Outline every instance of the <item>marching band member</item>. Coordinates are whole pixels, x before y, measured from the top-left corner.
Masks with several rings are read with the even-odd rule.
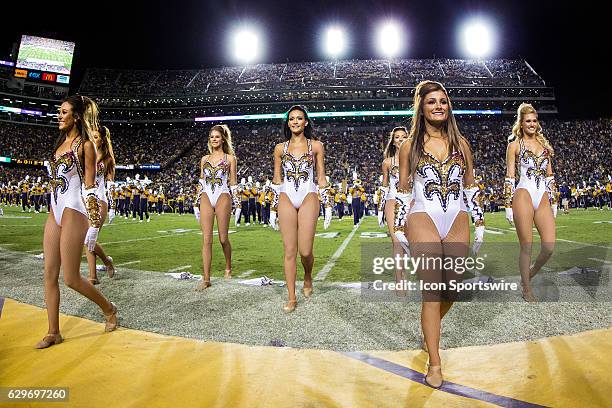
[[[262,213],[263,211],[263,223],[266,228],[270,223],[271,202],[272,202],[274,194],[270,187],[271,183],[269,179],[266,179],[263,191],[264,199]]]
[[[353,175],[353,185],[349,189],[349,194],[351,197],[351,208],[353,216],[354,221],[354,225],[358,224],[361,218],[361,195],[364,190],[361,184],[361,180],[357,178],[357,174],[355,172]]]
[[[165,196],[161,187],[157,195],[157,211],[158,215],[164,214],[163,213],[163,209],[165,200]]]
[[[139,215],[140,219],[139,222],[143,222],[143,217],[146,217],[147,222],[150,222],[150,218],[148,210],[149,201],[148,198],[150,191],[147,186],[150,184],[150,181],[145,174],[144,180],[140,181],[140,190],[141,194],[139,211]]]
[[[184,213],[185,195],[183,192],[183,188],[181,188],[179,193],[176,199],[178,206],[179,212],[179,216],[182,216]]]
[[[256,205],[257,189],[253,182],[252,176],[248,176],[248,188],[249,192],[248,205],[248,209],[249,217],[246,219],[252,219],[254,225],[256,222]],[[247,226],[250,224],[247,220]]]
[[[30,184],[29,181],[30,176],[26,175],[24,180],[21,181],[18,185],[18,186],[21,193],[20,199],[21,197],[22,212],[26,212],[26,208],[27,206],[28,212],[31,212],[31,207],[29,201]]]
[[[235,224],[238,228],[240,225],[241,216],[244,216],[246,226],[250,225],[249,220],[249,214],[248,201],[250,192],[246,182],[246,179],[243,177],[239,186],[238,189],[240,195],[241,203],[240,207],[241,211],[236,213],[236,218]]]

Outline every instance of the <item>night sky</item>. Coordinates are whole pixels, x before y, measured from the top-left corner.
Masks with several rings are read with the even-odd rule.
[[[371,39],[377,22],[385,18],[392,18],[402,23],[408,33],[408,45],[403,58],[464,57],[456,40],[458,27],[468,16],[483,15],[496,24],[498,36],[497,50],[492,57],[525,58],[556,92],[561,118],[585,118],[612,117],[608,93],[602,97],[603,86],[609,79],[610,68],[604,68],[603,59],[610,56],[609,30],[612,21],[606,21],[605,2],[589,1],[478,1],[462,0],[392,1],[388,0],[352,1],[329,0],[287,1],[181,1],[177,0],[155,1],[104,0],[97,2],[4,2],[0,7],[2,18],[0,29],[0,59],[8,59],[12,46],[23,33],[75,41],[76,49],[73,71],[74,79],[79,82],[85,69],[91,67],[146,69],[191,69],[235,65],[228,54],[226,45],[228,31],[241,21],[257,23],[265,37],[266,51],[260,62],[269,63],[312,61],[324,59],[320,51],[319,35],[328,23],[341,23],[348,31],[353,44],[346,58],[376,58],[376,53]]]

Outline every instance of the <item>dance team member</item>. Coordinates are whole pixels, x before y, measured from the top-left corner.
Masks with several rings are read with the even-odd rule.
[[[97,130],[92,130],[91,134],[96,147],[97,155],[97,170],[96,174],[97,196],[99,201],[101,221],[100,230],[101,230],[108,213],[109,219],[109,223],[112,222],[111,215],[114,219],[114,214],[112,198],[109,205],[109,195],[106,190],[106,183],[113,183],[115,172],[115,162],[109,130],[106,126],[99,126]],[[115,270],[112,257],[106,255],[105,251],[97,241],[93,252],[87,251],[88,271],[89,269],[88,280],[95,285],[99,283],[97,276],[96,265],[96,256],[100,258],[104,264],[107,275],[111,279],[115,274]],[[97,123],[97,113],[87,123]],[[91,111],[96,112],[95,102],[91,101],[92,106]]]
[[[240,201],[237,183],[237,159],[234,153],[230,129],[225,125],[214,125],[209,132],[208,147],[209,154],[202,157],[200,164],[200,178],[196,198],[200,208],[194,207],[196,217],[199,221],[202,232],[203,242],[202,247],[203,269],[203,277],[196,290],[201,291],[211,286],[210,273],[212,258],[212,247],[214,219],[216,216],[219,241],[222,247],[226,262],[225,271],[225,279],[231,279],[232,268],[231,263],[231,246],[228,232],[232,206],[232,200],[236,207],[237,217],[240,218]]]
[[[287,112],[283,127],[285,142],[276,145],[274,151],[274,174],[271,186],[274,196],[271,207],[270,225],[276,229],[276,218],[278,213],[280,227],[284,248],[284,270],[288,291],[288,302],[282,309],[287,313],[294,311],[297,305],[295,289],[296,283],[296,259],[298,251],[304,268],[304,286],[302,292],[307,299],[313,293],[312,272],[314,263],[313,244],[319,210],[319,193],[325,206],[325,215],[324,228],[327,229],[331,221],[331,208],[334,200],[329,194],[330,186],[326,181],[323,144],[316,138],[311,120],[305,107],[296,105]],[[318,190],[315,182],[315,167],[318,184]]]
[[[504,186],[505,197],[506,217],[509,222],[515,225],[520,245],[519,268],[521,274],[522,290],[522,296],[526,302],[536,302],[530,285],[530,281],[546,263],[553,253],[556,237],[555,223],[550,199],[557,193],[552,168],[552,158],[554,154],[552,147],[543,134],[536,110],[529,104],[523,103],[518,107],[516,120],[513,126],[507,150],[506,159],[507,170]],[[535,264],[531,267],[533,235],[532,227],[534,223],[540,235],[541,245],[540,253],[536,259]],[[516,165],[518,164],[520,175],[519,182],[515,187]]]
[[[384,159],[382,165],[382,187],[379,189],[378,216],[379,227],[384,227],[386,218],[387,225],[393,245],[393,251],[394,257],[402,254],[402,248],[395,234],[395,198],[399,181],[399,152],[401,144],[408,138],[408,130],[404,127],[395,127],[390,133],[389,138],[384,153]],[[396,269],[396,281],[400,281],[405,279],[400,269]]]
[[[83,241],[87,246],[89,251],[93,252],[101,222],[99,199],[95,186],[96,168],[96,151],[90,135],[90,126],[85,119],[86,103],[82,96],[70,96],[64,100],[60,108],[58,117],[60,134],[55,143],[48,167],[52,190],[51,211],[45,224],[43,244],[44,254],[44,276],[45,298],[49,326],[47,335],[37,344],[35,348],[46,348],[62,342],[59,326],[59,309],[60,293],[58,281],[61,266],[66,285],[90,299],[100,307],[106,319],[105,331],[115,330],[118,326],[117,307],[107,299],[86,279],[80,275],[80,264]]]
[[[422,81],[415,89],[413,105],[414,114],[408,139],[400,146],[399,161],[399,183],[396,195],[396,227],[400,228],[405,225],[411,254],[418,254],[426,259],[440,259],[464,257],[468,255],[470,238],[468,210],[471,210],[475,226],[474,252],[477,253],[484,236],[484,214],[479,204],[478,187],[474,184],[472,155],[469,143],[460,133],[455,120],[447,91],[440,82]],[[427,373],[424,378],[425,383],[435,388],[441,387],[443,383],[439,345],[442,319],[451,307],[456,297],[456,292],[449,290],[431,290],[427,288],[422,291],[421,325],[424,336],[424,347],[429,355]],[[418,271],[419,277],[425,284],[442,283],[448,284],[451,280],[461,281],[461,274],[451,270],[438,269],[434,262],[434,268],[422,268]],[[401,244],[406,242],[406,237],[401,230],[395,233]],[[413,181],[412,193],[409,192],[409,180]],[[414,198],[414,205],[410,209],[410,202]]]

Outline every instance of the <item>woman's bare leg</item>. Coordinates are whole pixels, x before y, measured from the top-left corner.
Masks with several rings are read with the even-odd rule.
[[[529,282],[530,280],[530,269],[533,238],[533,230],[534,210],[530,195],[528,191],[522,188],[516,190],[514,196],[512,205],[514,222],[518,237],[520,246],[519,267],[523,289],[523,297],[528,301],[535,301]]]
[[[109,300],[86,279],[81,276],[80,271],[80,265],[84,239],[87,231],[88,225],[86,217],[78,211],[69,208],[65,208],[63,213],[60,243],[61,265],[62,263],[65,284],[97,304],[102,310],[105,315],[111,315],[113,312],[113,306]]]
[[[61,227],[56,224],[53,213],[52,207],[45,223],[43,243],[44,261],[44,280],[45,300],[48,317],[48,333],[53,334],[59,333],[59,309],[60,293],[58,280],[60,271],[61,262],[60,247]]]
[[[455,219],[451,228],[442,243],[444,253],[444,257],[459,258],[457,257],[465,258],[469,255],[470,233],[470,223],[469,218],[466,212],[461,211]],[[446,300],[441,301],[440,318],[442,319],[453,305],[456,294],[447,292]],[[451,280],[462,281],[462,274],[446,270],[445,280],[447,283]]]
[[[403,256],[404,252],[396,237],[394,233],[395,211],[395,206],[396,200],[392,199],[386,201],[384,211],[390,237],[391,237],[393,247],[392,251],[394,259],[399,255],[400,257]],[[399,268],[396,268],[395,272],[395,276],[396,282],[400,283],[399,282],[407,279],[405,273],[406,272]],[[405,294],[405,291],[397,290],[398,294],[400,293]]]
[[[284,247],[284,270],[288,293],[289,302],[296,302],[295,288],[296,274],[296,261],[298,246],[298,222],[297,211],[293,206],[286,194],[281,193],[279,198],[278,211],[280,229]],[[317,212],[318,215],[318,207]]]
[[[412,255],[431,259],[442,256],[443,250],[439,234],[433,222],[428,214],[418,212],[409,215],[407,222],[408,238]],[[441,366],[441,361],[439,350],[441,319],[441,302],[439,298],[439,293],[423,291],[423,299],[421,313],[421,324],[429,356],[429,364],[435,366]],[[432,269],[422,269],[418,271],[420,279],[425,282],[439,282],[442,275],[442,271],[436,268],[434,264]]]
[[[226,277],[231,277],[232,261],[231,263],[232,251],[228,233],[231,214],[232,203],[229,194],[221,194],[216,203],[215,213],[217,221],[218,234],[219,240],[225,257],[226,267],[225,265]],[[228,271],[230,271],[230,275],[226,276]]]
[[[200,225],[202,233],[202,250],[203,272],[203,279],[201,283],[198,287],[200,289],[206,288],[210,283],[210,273],[212,257],[213,226],[214,220],[214,210],[207,195],[205,194],[201,194],[200,199]]]
[[[536,275],[552,255],[554,249],[556,238],[556,230],[555,221],[549,201],[547,192],[545,193],[534,215],[534,221],[540,236],[541,244],[541,249],[533,267],[530,272],[530,278]]]
[[[314,263],[313,246],[319,210],[319,201],[317,195],[313,193],[309,193],[305,198],[297,213],[298,229],[298,248],[304,270],[304,288],[312,288],[312,271]]]

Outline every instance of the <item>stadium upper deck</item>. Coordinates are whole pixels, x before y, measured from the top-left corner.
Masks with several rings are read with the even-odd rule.
[[[210,95],[247,91],[321,89],[363,86],[384,87],[410,87],[425,79],[439,80],[450,87],[546,87],[544,80],[523,60],[505,60],[501,59],[481,61],[473,60],[430,59],[426,60],[342,60],[338,61],[273,64],[262,64],[240,67],[228,67],[211,69],[170,71],[89,69],[81,86],[81,92],[95,96],[125,96],[129,97],[148,96],[163,96]]]
[[[409,110],[415,84],[424,79],[438,80],[446,85],[453,100],[455,109],[484,110],[496,110],[512,115],[520,102],[531,102],[541,114],[557,112],[554,92],[525,60],[487,60],[427,59],[423,60],[346,60],[323,62],[268,64],[197,70],[155,71],[147,70],[120,70],[92,68],[87,71],[78,92],[93,97],[100,103],[106,122],[143,123],[168,122],[191,122],[195,117],[250,114],[265,114],[283,112],[293,103],[305,103],[311,111],[340,111]],[[26,117],[0,111],[0,119],[44,123],[52,123],[56,108],[34,98],[24,100],[25,92],[16,93],[20,98],[11,97],[6,85],[10,79],[5,75],[0,75],[0,94],[5,94],[2,104],[14,108],[39,110],[42,115]]]

